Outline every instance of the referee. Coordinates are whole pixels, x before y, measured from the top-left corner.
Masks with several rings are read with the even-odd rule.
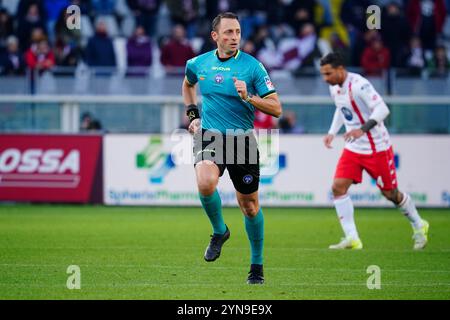
[[[195,169],[200,200],[213,228],[213,234],[204,255],[204,259],[209,262],[214,261],[220,256],[222,246],[230,238],[230,231],[223,219],[221,201],[217,188],[219,179],[227,168],[236,192],[236,196],[245,220],[245,227],[251,247],[251,264],[247,284],[264,284],[263,265],[264,218],[258,200],[258,190],[260,173],[259,164],[259,154],[253,130],[254,113],[256,109],[273,116],[280,117],[282,110],[278,96],[267,72],[262,64],[251,56],[239,50],[241,30],[237,15],[229,12],[219,14],[213,21],[211,35],[218,48],[194,58],[187,62],[182,92],[187,114],[190,121],[189,130],[194,136]],[[197,105],[196,86],[198,82],[203,99],[201,115]]]

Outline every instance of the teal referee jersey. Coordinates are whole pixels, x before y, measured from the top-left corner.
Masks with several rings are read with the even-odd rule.
[[[219,130],[222,134],[229,130],[236,130],[240,129],[245,130],[253,129],[255,107],[240,98],[234,85],[233,77],[246,82],[248,92],[263,98],[275,93],[275,89],[265,68],[260,62],[250,55],[238,50],[236,54],[225,61],[221,61],[217,55],[217,49],[188,60],[185,73],[187,81],[192,85],[199,83],[200,91],[202,95],[202,129],[214,129]]]

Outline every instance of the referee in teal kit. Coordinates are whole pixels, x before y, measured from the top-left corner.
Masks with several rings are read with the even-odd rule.
[[[189,130],[194,136],[195,169],[200,199],[213,228],[213,234],[204,255],[204,259],[209,262],[214,261],[220,256],[222,246],[230,236],[230,231],[224,221],[222,214],[221,198],[217,190],[219,178],[227,168],[236,191],[237,200],[245,218],[245,227],[251,247],[251,264],[247,284],[264,284],[263,266],[264,218],[258,199],[258,191],[260,171],[259,166],[259,154],[255,137],[252,130],[253,126],[255,108],[275,117],[280,117],[282,110],[278,96],[267,72],[262,64],[251,56],[239,50],[241,30],[237,15],[228,12],[219,14],[213,21],[211,36],[217,44],[217,49],[188,60],[182,88],[183,97],[190,123]],[[201,116],[197,106],[196,85],[198,82],[203,99]],[[236,147],[236,142],[244,133],[245,151]],[[214,135],[214,142],[221,142],[220,146],[214,143],[215,148],[211,148],[211,141],[202,140],[207,136]],[[217,156],[227,154],[226,160]],[[230,139],[233,144],[227,149]],[[233,155],[230,160],[229,154]]]

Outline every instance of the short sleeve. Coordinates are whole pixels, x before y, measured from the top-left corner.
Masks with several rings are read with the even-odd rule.
[[[356,94],[372,111],[378,104],[383,103],[383,102],[382,98],[369,81],[364,81],[356,87]]]
[[[198,81],[197,76],[197,68],[195,63],[196,59],[197,58],[194,58],[187,61],[185,71],[185,75],[187,80],[191,85],[195,85]]]
[[[270,78],[270,77],[262,63],[258,62],[254,70],[254,86],[258,95],[262,98],[263,98],[271,94],[276,92],[275,88]]]

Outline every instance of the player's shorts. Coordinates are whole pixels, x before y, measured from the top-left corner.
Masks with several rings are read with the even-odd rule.
[[[227,168],[235,189],[242,194],[250,194],[257,191],[259,187],[260,176],[259,157],[259,152],[256,139],[253,133],[248,133],[240,135],[226,135],[216,132],[212,133],[203,129],[202,136],[198,133],[194,135],[194,166],[201,161],[205,160],[209,160],[215,163],[218,167],[220,172],[221,177]]]
[[[335,174],[335,178],[344,178],[353,180],[356,183],[361,183],[363,170],[366,170],[371,177],[376,180],[378,187],[382,190],[394,190],[398,185],[395,167],[394,154],[391,146],[388,150],[375,153],[376,154],[359,154],[346,149],[344,149],[337,166]]]

